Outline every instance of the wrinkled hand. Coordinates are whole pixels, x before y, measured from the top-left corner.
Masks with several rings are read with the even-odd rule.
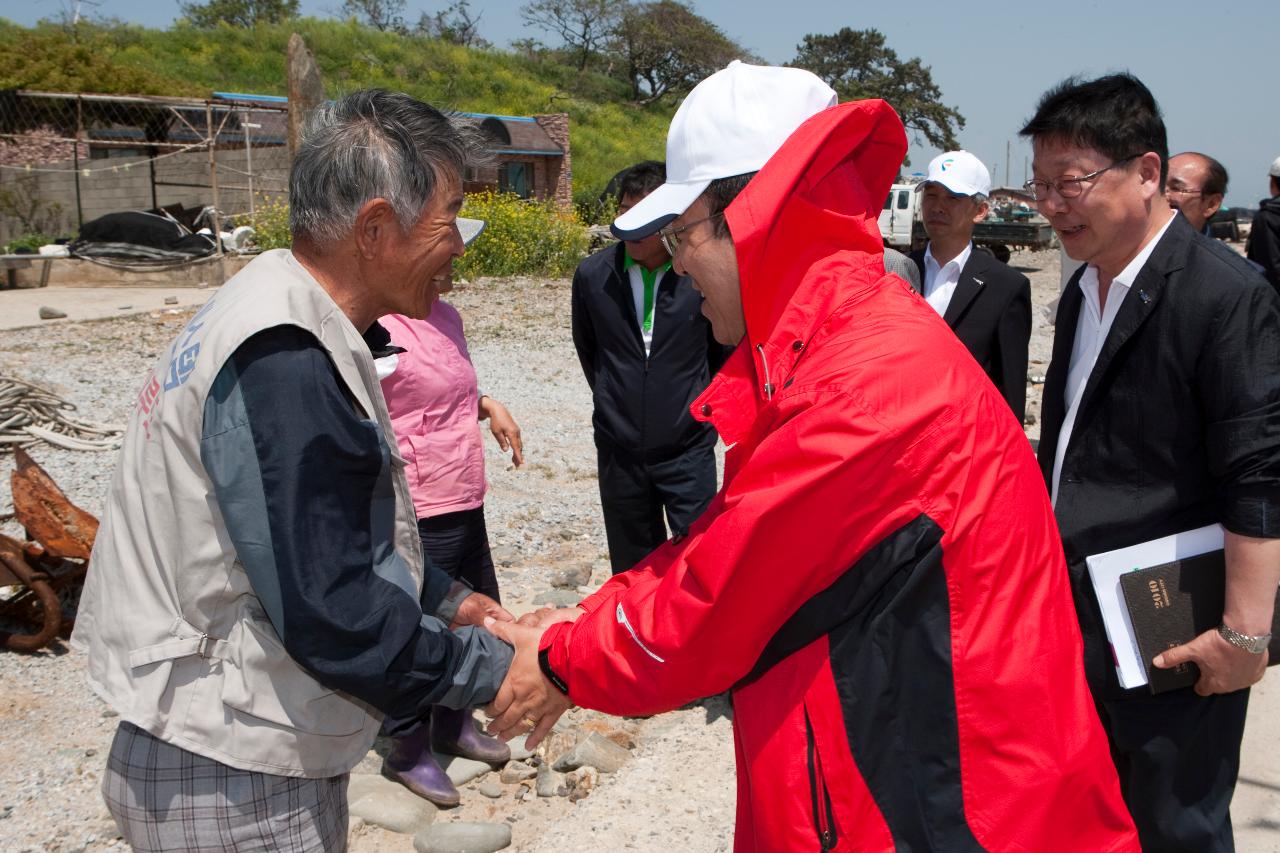
[[[573,607],[557,608],[546,607],[524,614],[515,620],[517,624],[538,629],[544,629],[555,623],[564,622],[573,622],[585,612],[577,606]]]
[[[512,614],[490,597],[479,592],[473,592],[463,599],[450,625],[451,630],[465,625],[484,626],[486,618],[491,618],[498,622],[511,622],[514,618]]]
[[[1155,657],[1153,662],[1158,668],[1169,669],[1186,662],[1194,662],[1200,670],[1200,677],[1194,687],[1196,693],[1203,696],[1219,693],[1227,693],[1248,687],[1260,681],[1265,673],[1269,653],[1251,654],[1223,639],[1216,629],[1210,629],[1187,643],[1175,647]]]
[[[519,468],[523,462],[523,448],[520,428],[504,405],[488,396],[481,400],[482,411],[489,417],[491,432],[502,450],[511,452],[513,464]]]
[[[544,677],[538,664],[537,656],[539,643],[543,630],[506,622],[486,623],[486,627],[495,635],[514,646],[515,656],[505,679],[493,701],[484,711],[493,718],[485,731],[506,741],[527,732],[526,746],[532,750],[548,734],[558,719],[573,703]]]

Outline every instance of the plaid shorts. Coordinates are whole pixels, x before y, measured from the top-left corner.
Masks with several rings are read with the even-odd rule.
[[[113,741],[102,786],[105,801],[125,840],[137,851],[346,851],[348,830],[347,775],[318,779],[290,777],[236,769],[169,744],[127,722],[121,722]]]

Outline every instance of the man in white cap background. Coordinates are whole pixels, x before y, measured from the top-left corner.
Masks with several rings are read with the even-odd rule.
[[[1029,280],[982,249],[975,249],[972,239],[974,228],[989,212],[990,175],[984,164],[970,152],[961,150],[941,154],[930,162],[926,179],[915,190],[922,194],[921,209],[929,246],[911,255],[920,270],[924,298],[945,320],[999,390],[1020,422],[1025,420],[1027,366],[1031,323],[1031,293]]]
[[[491,730],[509,737],[528,730],[535,745],[571,701],[614,714],[652,714],[731,689],[738,765],[737,850],[1131,850],[1137,845],[1080,665],[1080,639],[1051,510],[1029,445],[1000,395],[936,313],[883,265],[877,215],[907,149],[903,124],[886,102],[834,103],[834,92],[808,71],[733,63],[696,86],[674,117],[667,141],[668,181],[613,223],[624,240],[659,232],[678,272],[692,276],[717,340],[738,347],[691,409],[726,441],[725,485],[685,539],[665,544],[576,607],[539,613],[522,625],[489,625],[517,648],[512,670],[491,707]]]
[[[1247,257],[1264,268],[1267,279],[1276,290],[1280,293],[1280,156],[1272,162],[1269,171],[1269,184],[1270,196],[1260,202],[1259,209],[1254,218],[1246,252]]]
[[[642,240],[618,242],[590,256],[579,265],[573,276],[571,326],[575,350],[592,393],[592,423],[598,459],[598,482],[612,573],[627,571],[668,538],[668,525],[672,535],[682,536],[707,507],[717,490],[715,430],[691,417],[688,405],[704,390],[731,351],[714,340],[707,319],[699,313],[701,299],[688,278],[673,272],[669,255],[656,234]],[[666,181],[665,163],[646,160],[631,167],[619,179],[619,211],[625,212]]]

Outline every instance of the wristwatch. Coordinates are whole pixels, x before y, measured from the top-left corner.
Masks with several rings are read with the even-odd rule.
[[[549,659],[549,655],[550,647],[539,650],[538,659],[539,666],[544,676],[562,693],[568,697],[569,692],[568,685],[562,677],[552,669]]]
[[[1218,632],[1223,639],[1241,649],[1252,654],[1260,654],[1266,651],[1273,635],[1269,634],[1255,636],[1247,635],[1234,630],[1224,623],[1219,625]]]

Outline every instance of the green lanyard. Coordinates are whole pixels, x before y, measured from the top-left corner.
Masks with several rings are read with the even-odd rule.
[[[653,270],[640,266],[639,269],[643,285],[643,317],[641,325],[644,333],[651,333],[654,318],[655,296],[656,285],[661,276],[670,268],[670,261]],[[628,270],[638,264],[627,254],[624,260],[624,269]]]

